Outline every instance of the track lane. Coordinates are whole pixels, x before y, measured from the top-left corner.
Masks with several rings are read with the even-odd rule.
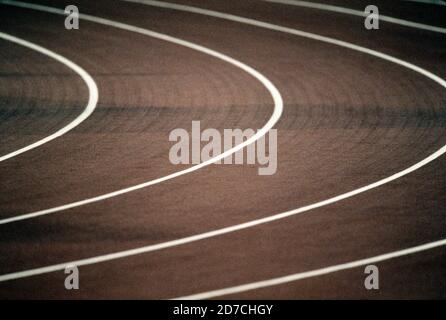
[[[254,69],[243,63],[226,55],[222,54],[210,49],[193,43],[145,29],[97,17],[80,14],[81,19],[94,22],[121,29],[142,34],[151,37],[183,46],[200,52],[216,58],[228,63],[240,69],[250,75],[261,83],[271,95],[274,105],[273,113],[267,123],[261,128],[251,137],[242,143],[230,149],[211,159],[191,167],[157,179],[152,180],[133,186],[98,196],[56,207],[0,220],[0,224],[7,224],[13,222],[24,220],[62,211],[111,198],[160,183],[195,171],[215,163],[255,142],[265,135],[277,122],[281,116],[283,108],[283,101],[280,93],[271,81]],[[11,5],[63,15],[65,14],[63,10],[19,2],[2,0],[0,3]]]
[[[61,63],[76,73],[82,78],[89,90],[89,95],[88,102],[82,113],[67,125],[50,135],[31,144],[4,155],[0,156],[0,162],[4,161],[41,146],[65,134],[75,128],[89,117],[95,110],[98,100],[98,89],[96,84],[92,77],[82,68],[76,64],[62,56],[41,46],[2,32],[0,32],[0,38],[28,48],[45,55]]]
[[[0,47],[2,64],[0,66],[0,93],[1,99],[0,132],[2,144],[0,144],[0,154],[6,154],[39,140],[65,126],[80,114],[85,108],[85,104],[88,98],[88,89],[81,77],[58,62],[40,53],[6,41],[0,41]],[[47,87],[56,88],[50,92]]]
[[[184,76],[181,74],[170,77],[175,80],[174,76],[180,78],[173,83],[176,86],[181,86],[180,80],[185,79],[184,87],[179,94],[184,95],[187,93],[193,94],[192,97],[185,97],[175,103],[180,106],[172,105],[172,97],[168,97],[168,101],[162,101],[164,97],[156,98],[151,98],[148,102],[144,101],[144,103],[153,104],[160,104],[168,112],[171,110],[180,114],[183,112],[184,120],[188,120],[190,125],[190,119],[201,117],[203,121],[209,121],[218,110],[219,115],[215,122],[209,122],[214,126],[219,124],[223,117],[228,117],[228,112],[230,108],[237,113],[248,108],[264,109],[260,111],[262,115],[269,116],[265,120],[262,118],[254,119],[254,122],[249,122],[247,118],[239,120],[247,122],[245,123],[255,123],[256,127],[262,124],[262,125],[268,120],[271,111],[269,106],[270,98],[267,91],[263,94],[264,89],[261,84],[251,84],[251,78],[249,75],[245,76],[240,76],[241,79],[233,79],[232,74],[236,69],[230,66],[222,71],[219,63],[216,63],[217,66],[209,66],[210,71],[215,70],[215,76],[205,75],[209,71],[204,72],[204,68],[208,63],[207,58],[202,62],[193,64],[193,66],[197,66],[200,68],[195,71],[186,66],[180,72],[186,73]],[[227,85],[228,89],[223,88],[218,91],[223,95],[221,99],[222,103],[214,106],[210,111],[206,109],[208,104],[206,95],[202,95],[201,90],[194,90],[190,91],[191,85],[187,82],[191,82],[204,89],[213,92],[216,86],[222,85],[224,83],[218,78],[230,79],[229,85]],[[171,129],[177,126],[175,123],[169,123],[162,119],[163,123],[158,126],[154,130],[161,128],[164,132],[161,134],[157,133],[152,135],[160,135],[159,139],[164,142],[164,147],[163,151],[157,152],[158,156],[168,154],[168,148],[169,143],[165,137]],[[245,99],[236,99],[239,101],[235,101],[231,95],[238,94],[243,91],[248,95],[245,97],[252,99],[253,95],[259,96],[262,103],[248,105]],[[137,159],[140,166],[146,165],[150,161],[149,157],[134,154],[135,159],[139,157],[142,159]],[[141,143],[141,148],[147,149],[147,146],[150,142],[147,135],[139,139],[138,143]],[[167,86],[167,88],[162,90],[152,89],[157,93],[165,94],[172,89],[172,83],[168,86],[166,83],[162,83]],[[142,180],[140,176],[145,176],[140,172],[129,178],[132,181]],[[194,114],[188,114],[180,109],[186,110],[190,109],[193,110]],[[153,72],[167,72],[162,70],[161,66],[159,71],[154,68]],[[158,168],[154,166],[152,174],[155,175]],[[194,60],[202,56],[200,55],[192,55]],[[199,72],[201,76],[193,76],[193,72]],[[167,168],[170,172],[175,171],[174,167]],[[146,44],[149,48],[154,46],[152,43]],[[179,63],[174,64],[174,68],[178,68]],[[182,126],[187,125],[187,121],[183,121]],[[125,152],[131,151],[131,148],[126,148]],[[119,97],[113,96],[106,100]],[[166,122],[168,127],[162,128],[161,125],[166,126]],[[166,113],[163,118],[170,115]],[[243,87],[243,82],[248,84]],[[130,153],[127,157],[133,157]],[[163,156],[162,161],[167,160]],[[105,142],[101,139],[99,143]],[[175,88],[178,92],[178,88],[173,87],[174,90]],[[158,108],[158,110],[163,110],[163,108]],[[234,122],[239,121],[236,118]],[[105,124],[100,123],[102,127]],[[238,78],[237,74],[234,78]],[[147,86],[144,82],[143,86]],[[192,108],[192,104],[196,104]],[[173,110],[175,106],[177,110]],[[111,160],[107,159],[107,163]],[[191,58],[190,55],[186,58]],[[184,103],[184,108],[181,104]],[[143,81],[147,79],[142,78]],[[149,85],[151,87],[156,85]],[[241,104],[234,104],[238,102]],[[120,176],[115,179],[121,178]],[[105,77],[101,77],[102,80]],[[108,90],[107,93],[111,93]],[[215,98],[213,102],[215,104]],[[107,103],[111,103],[108,100]],[[164,52],[160,54],[165,54]],[[209,59],[214,59],[210,57]]]
[[[444,86],[446,82],[439,77],[429,72],[422,68],[385,54],[346,42],[293,29],[236,16],[192,7],[147,0],[126,0],[126,2],[131,2],[144,4],[158,7],[183,11],[206,15],[252,25],[268,29],[292,34],[332,44],[368,54],[395,63],[419,73],[431,79]],[[165,181],[193,171],[218,161],[226,156],[239,150],[264,134],[266,131],[248,141],[233,150],[229,150],[214,159],[201,164],[192,168],[161,178],[106,194],[91,198],[55,207],[0,220],[0,224],[5,224],[37,217],[62,211],[111,198]],[[31,5],[31,8],[39,10],[48,10],[53,13],[64,14],[59,10],[49,9],[36,5]],[[19,6],[27,7],[26,3],[11,1],[4,1],[5,4],[15,4]],[[383,184],[391,181],[400,176],[398,174],[383,180]],[[442,148],[438,153],[434,153],[433,159],[444,153],[446,149]],[[411,167],[406,170],[401,171],[402,175],[406,174],[413,171]],[[410,27],[426,29],[426,26],[421,27],[415,23]],[[274,124],[278,119],[277,115],[273,114]],[[370,185],[371,189],[380,185],[380,183]],[[368,189],[359,188],[359,193]],[[426,163],[432,161],[429,156]],[[421,166],[415,165],[413,169],[419,168]],[[133,28],[133,31],[140,32],[137,29]],[[121,25],[121,27],[128,28],[128,26]],[[321,6],[313,7],[311,8],[321,8]],[[439,31],[435,28],[430,30]],[[276,107],[277,105],[277,94],[276,96]],[[89,20],[88,16],[83,17]],[[402,25],[407,27],[407,23]],[[420,165],[424,165],[423,160]],[[351,194],[356,194],[354,190]]]
[[[332,12],[357,16],[362,18],[367,17],[367,13],[363,11],[350,9],[345,7],[336,6],[322,3],[318,3],[305,1],[287,0],[261,0],[267,2],[286,5],[309,8],[320,10],[324,10]],[[439,27],[415,22],[396,18],[380,14],[380,21],[396,24],[403,26],[420,30],[425,30],[431,32],[437,32],[442,34],[446,34],[446,28]]]
[[[326,267],[315,270],[308,271],[256,282],[212,291],[176,298],[175,300],[190,300],[209,299],[254,290],[281,285],[305,279],[322,276],[333,273],[351,269],[358,268],[363,266],[372,265],[385,261],[434,249],[441,247],[446,246],[446,237],[445,239],[423,244],[418,246],[396,251],[383,254],[376,256]]]

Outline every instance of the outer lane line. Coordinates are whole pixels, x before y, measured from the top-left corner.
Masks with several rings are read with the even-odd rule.
[[[172,43],[180,45],[211,56],[228,63],[244,71],[259,81],[269,92],[272,97],[274,104],[274,110],[268,122],[253,136],[242,143],[209,160],[184,170],[179,171],[163,177],[152,180],[136,185],[109,193],[59,206],[30,213],[20,215],[0,220],[0,225],[38,217],[101,201],[144,188],[178,177],[193,172],[210,165],[244,148],[264,136],[277,122],[280,118],[283,110],[283,100],[280,93],[273,83],[263,75],[251,67],[233,58],[200,45],[142,28],[102,18],[84,14],[80,14],[81,19],[141,34]],[[1,0],[0,4],[4,4],[56,14],[65,15],[64,10],[45,6],[17,1]]]
[[[80,115],[67,125],[56,132],[42,139],[27,146],[7,154],[0,157],[0,162],[1,162],[19,155],[30,150],[34,149],[59,137],[63,135],[77,126],[89,117],[95,110],[98,100],[98,89],[96,84],[92,77],[82,68],[73,62],[62,56],[56,53],[38,45],[11,35],[1,32],[0,33],[0,38],[5,40],[38,52],[51,58],[65,65],[79,75],[87,85],[89,92],[89,100],[84,110]]]
[[[392,259],[425,251],[444,246],[446,246],[446,238],[438,241],[432,242],[402,250],[392,252],[372,257],[327,267],[305,272],[297,273],[272,279],[255,282],[223,289],[215,290],[197,294],[176,298],[176,300],[189,300],[208,299],[227,295],[249,291],[283,284],[313,277],[321,276],[345,270],[351,269]]]
[[[422,4],[437,5],[446,6],[446,2],[445,2],[441,0],[434,1],[432,0],[402,0],[404,1],[411,2],[424,3]]]
[[[308,8],[327,11],[357,16],[362,17],[367,17],[367,14],[363,11],[351,9],[343,7],[325,4],[305,1],[291,0],[260,0],[266,2],[283,4]],[[390,23],[400,25],[407,27],[429,31],[434,32],[446,34],[446,28],[428,25],[411,21],[405,20],[384,15],[379,14],[380,21],[384,21]]]
[[[7,274],[0,276],[0,282],[32,276],[62,270],[71,265],[84,266],[113,260],[141,254],[190,243],[201,240],[226,234],[282,219],[321,207],[346,199],[388,183],[408,174],[424,166],[438,158],[446,152],[446,146],[444,146],[437,151],[421,161],[409,167],[386,178],[365,186],[343,194],[309,205],[263,218],[187,237],[157,244],[145,246],[137,248],[64,263]],[[296,35],[340,46],[368,54],[397,64],[423,75],[436,82],[441,86],[446,89],[446,81],[426,70],[412,64],[391,56],[346,42],[289,28],[232,15],[186,6],[163,2],[162,5],[167,8],[197,13],[239,22],[264,28]],[[144,1],[146,4],[155,3],[152,1]]]

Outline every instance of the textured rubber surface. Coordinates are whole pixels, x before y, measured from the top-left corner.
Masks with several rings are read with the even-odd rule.
[[[117,1],[69,1],[85,13],[138,26],[200,44],[240,60],[268,77],[279,89],[284,99],[284,112],[278,125],[278,174],[271,176],[257,176],[257,166],[214,165],[176,179],[108,200],[44,217],[0,226],[0,275],[172,240],[264,217],[325,199],[382,179],[419,161],[446,144],[445,127],[446,92],[431,80],[397,65],[350,50],[298,37],[210,17]],[[83,123],[59,139],[0,164],[0,218],[5,218],[87,198],[167,175],[182,168],[169,164],[169,132],[175,128],[189,129],[193,119],[210,128],[262,128],[274,110],[271,96],[259,82],[233,66],[193,50],[134,33],[81,20],[80,31],[65,31],[62,16],[1,5],[0,30],[38,44],[65,56],[87,70],[99,87],[99,103],[94,113]],[[445,238],[445,162],[442,158],[396,181],[350,199],[297,216],[199,242],[81,268],[81,290],[65,291],[63,271],[0,283],[0,298],[170,298],[233,286],[350,261]],[[80,113],[89,95],[79,76],[59,64],[27,49],[0,40],[0,128],[2,153],[19,148],[65,125]],[[175,1],[179,3],[225,12],[348,41],[409,61],[446,78],[446,36],[383,23],[379,31],[365,31],[361,18],[258,1]],[[446,249],[438,249],[381,263],[381,290],[368,292],[363,286],[364,272],[361,268],[227,297],[230,298],[446,298]],[[376,1],[387,15],[439,26],[438,12],[444,9],[409,2],[392,9],[385,1]],[[361,9],[360,1],[329,1],[334,4]],[[46,5],[63,8],[65,1],[40,1]]]

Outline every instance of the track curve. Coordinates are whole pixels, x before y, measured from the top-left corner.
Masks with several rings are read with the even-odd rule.
[[[89,97],[88,102],[83,112],[76,118],[67,125],[50,135],[29,145],[4,155],[0,156],[0,162],[10,159],[30,150],[34,149],[55,139],[65,134],[76,127],[88,118],[95,110],[98,100],[98,95],[99,95],[96,83],[93,79],[84,69],[62,56],[56,53],[35,44],[22,39],[0,32],[0,39],[11,42],[38,52],[47,56],[63,64],[72,70],[80,76],[88,87],[89,93]]]
[[[392,249],[398,249],[404,246],[413,245],[427,240],[435,240],[441,236],[441,223],[436,226],[427,221],[438,221],[435,214],[423,222],[411,215],[405,217],[405,225],[411,228],[411,230],[418,230],[417,237],[411,237],[404,230],[392,229],[399,216],[401,219],[402,212],[407,210],[406,206],[397,206],[399,193],[394,193],[398,188],[405,190],[401,195],[409,193],[409,190],[417,190],[418,197],[422,195],[424,198],[430,197],[435,203],[438,193],[432,187],[426,187],[440,183],[436,178],[429,182],[424,181],[421,177],[428,174],[431,176],[431,169],[438,170],[440,164],[431,165],[431,168],[409,166],[412,159],[418,159],[418,164],[428,164],[423,162],[423,154],[428,154],[433,151],[435,157],[435,149],[431,149],[441,140],[441,134],[436,139],[436,133],[442,133],[441,118],[437,120],[431,120],[429,127],[422,124],[424,121],[417,118],[411,118],[411,110],[413,107],[409,100],[405,102],[403,95],[392,96],[391,94],[383,93],[388,100],[387,103],[378,96],[373,97],[379,105],[388,106],[393,109],[392,101],[395,106],[401,104],[401,109],[396,108],[395,112],[405,115],[402,119],[404,121],[400,131],[400,123],[398,118],[387,118],[389,115],[378,108],[376,110],[377,116],[385,115],[384,118],[378,117],[378,122],[370,123],[371,119],[367,117],[360,118],[360,123],[349,113],[344,114],[331,113],[330,109],[323,109],[322,115],[330,115],[331,118],[341,122],[328,122],[319,117],[317,113],[315,118],[304,118],[305,122],[299,121],[298,118],[293,118],[293,113],[296,111],[286,112],[281,125],[279,124],[279,128],[292,128],[293,122],[287,122],[287,119],[292,119],[302,133],[302,128],[312,128],[313,126],[317,131],[323,133],[328,126],[338,125],[340,130],[334,130],[332,132],[337,132],[338,134],[334,136],[332,134],[326,137],[331,138],[325,142],[322,142],[324,140],[316,138],[316,130],[310,132],[314,135],[306,146],[315,154],[321,151],[320,146],[329,146],[330,143],[335,143],[338,147],[342,145],[341,141],[346,143],[347,135],[342,134],[348,132],[345,129],[350,128],[355,131],[350,132],[350,137],[353,132],[358,137],[351,139],[354,143],[345,147],[340,147],[348,159],[352,159],[347,168],[357,167],[357,172],[361,172],[365,176],[361,178],[352,174],[350,177],[353,178],[352,185],[360,185],[370,177],[370,173],[367,173],[366,168],[372,168],[377,177],[389,177],[387,173],[396,167],[408,167],[410,170],[407,172],[421,171],[413,176],[401,176],[397,178],[403,180],[396,184],[391,181],[390,186],[377,189],[377,191],[370,191],[367,195],[358,194],[354,197],[359,199],[350,200],[346,198],[342,205],[333,205],[331,211],[335,210],[337,214],[333,216],[325,214],[328,213],[327,210],[319,209],[317,214],[311,215],[311,217],[303,216],[296,221],[290,220],[287,226],[280,224],[279,221],[275,222],[268,226],[254,229],[253,232],[247,230],[237,235],[230,236],[229,234],[227,237],[210,240],[204,244],[195,247],[187,245],[177,249],[168,250],[164,253],[161,252],[150,258],[158,261],[157,264],[159,266],[167,265],[161,261],[175,261],[180,259],[180,261],[184,261],[184,255],[194,255],[201,248],[202,251],[204,247],[209,256],[206,269],[210,272],[226,270],[240,265],[240,261],[229,261],[227,266],[219,265],[217,258],[211,250],[216,248],[232,248],[231,254],[228,252],[227,255],[230,257],[242,253],[246,255],[246,264],[251,264],[261,256],[260,253],[267,254],[268,257],[275,257],[275,262],[268,264],[256,264],[260,268],[251,274],[247,274],[245,270],[238,269],[237,271],[229,274],[225,272],[217,272],[215,274],[225,274],[227,278],[211,276],[211,281],[208,285],[208,289],[219,287],[229,287],[228,284],[245,283],[248,281],[271,277],[278,274],[290,274],[291,261],[314,261],[316,267],[330,264],[331,262],[327,264],[325,260],[330,259],[330,253],[338,247],[327,246],[327,249],[324,248],[319,254],[310,248],[305,249],[305,246],[302,249],[295,252],[288,250],[283,251],[283,254],[280,251],[275,253],[272,251],[274,248],[280,248],[278,243],[284,244],[287,241],[299,242],[324,243],[322,232],[320,235],[314,235],[314,241],[304,237],[303,233],[300,231],[310,227],[312,229],[315,228],[317,230],[321,227],[327,229],[325,221],[341,220],[341,217],[349,218],[342,221],[347,223],[345,227],[337,224],[338,233],[330,231],[330,228],[325,232],[331,240],[342,234],[341,238],[348,238],[347,225],[351,225],[349,221],[357,221],[352,230],[357,230],[358,227],[365,226],[364,221],[369,225],[377,224],[365,216],[359,218],[358,214],[354,214],[349,207],[353,205],[359,211],[369,212],[372,217],[379,214],[386,218],[388,222],[391,221],[391,223],[387,225],[392,228],[388,229],[388,226],[380,229],[369,229],[374,231],[369,231],[363,234],[368,236],[368,241],[372,241],[370,237],[372,233],[375,236],[380,235],[384,239],[392,234],[393,237],[392,241],[389,241],[387,246],[383,244],[382,245],[370,246],[370,248],[358,254],[358,250],[351,244],[344,242],[345,251],[338,256],[343,259],[341,261],[349,261],[348,258],[354,258],[359,256],[367,256],[365,253],[370,253],[371,257],[374,253],[390,252]],[[424,87],[423,99],[427,100],[424,102],[421,99],[417,102],[423,110],[422,112],[427,112],[425,108],[429,105],[433,114],[438,114],[441,110],[442,94],[440,93],[437,98],[435,96],[437,89],[426,84],[418,78],[392,68],[385,67],[373,61],[371,73],[372,77],[379,77],[384,73],[389,78],[388,82],[382,78],[381,81],[391,84],[399,94],[407,92],[407,88]],[[327,90],[326,93],[332,93],[335,100],[339,99],[340,104],[335,106],[342,109],[343,103],[352,103],[354,105],[364,106],[368,110],[367,95],[362,90],[350,90],[348,85],[342,87],[341,84],[333,86],[336,88],[331,90]],[[273,80],[279,84],[279,87],[283,87],[286,104],[290,105],[295,97],[304,98],[307,95],[316,101],[321,101],[321,98],[313,98],[314,94],[309,88],[307,92],[295,90],[293,86],[285,84],[282,79],[293,78],[293,76],[282,69],[284,78],[270,70],[269,72]],[[383,139],[383,143],[378,145],[389,152],[389,159],[392,159],[393,162],[378,161],[381,158],[386,159],[386,156],[382,153],[373,153],[374,159],[367,160],[365,156],[358,158],[360,161],[356,161],[354,156],[360,149],[363,153],[365,149],[360,147],[377,140],[376,138],[389,136],[397,140],[399,143],[393,143]],[[385,201],[386,205],[390,208],[398,208],[398,214],[391,214],[386,208],[377,212],[369,207],[380,197],[378,195],[386,190],[393,190],[392,197]],[[234,213],[243,212],[251,217],[255,218],[256,214],[248,212],[254,208],[258,211],[257,216],[267,216],[268,212],[273,212],[267,205],[264,208],[252,207],[248,202],[245,203],[239,200],[238,209],[233,209]],[[292,162],[289,162],[292,159],[290,152],[282,152],[282,157],[285,157],[288,168],[285,170],[288,174],[299,177],[298,171],[302,180],[302,171],[297,168],[302,167],[302,156],[299,156],[297,162],[299,165],[298,167],[292,165]],[[176,288],[168,286],[163,290],[158,288],[152,292],[156,296],[163,296],[166,297],[181,296],[177,293],[184,293],[186,291],[182,289],[183,281],[181,281]],[[324,168],[321,166],[318,168],[323,171],[320,174],[329,174],[326,178],[329,188],[330,181],[336,181],[335,173],[340,171],[336,167],[330,165]],[[151,278],[157,275],[161,276],[161,279],[169,279],[167,275],[173,275],[180,271],[175,269],[167,268],[165,273],[160,270],[156,271],[150,266]],[[126,259],[120,263],[108,264],[108,267],[111,267],[112,274],[115,267],[132,265],[146,259],[142,257],[139,258]],[[300,185],[289,180],[283,180],[283,176],[279,175],[279,180],[271,179],[269,185],[278,188],[278,185],[283,185],[284,181],[287,181],[289,187],[300,188],[296,190],[306,190],[298,187]],[[414,142],[419,142],[419,139],[424,139],[424,148],[418,149],[416,153],[410,153],[409,148],[414,145],[406,139],[414,134],[413,137],[418,137]],[[256,234],[271,235],[270,237],[260,241],[265,242],[265,247],[259,246],[256,248],[252,246],[250,240]],[[39,283],[55,277],[46,276],[35,280],[28,280],[28,282],[20,281],[12,286],[20,288],[22,284]],[[220,201],[213,198],[215,214],[212,216],[219,217],[216,214],[220,212],[228,212],[226,205],[226,211]],[[283,203],[275,202],[277,207],[288,206],[293,202],[291,191],[288,196],[285,190],[286,197],[282,197]],[[341,73],[342,79],[348,84],[348,77],[353,77],[354,68],[345,70]],[[265,194],[267,188],[261,185],[264,183],[252,176],[249,181],[257,183],[257,193],[259,190],[265,190],[260,193]],[[285,141],[288,143],[294,140],[295,144],[302,146],[305,140],[300,139],[298,135],[291,135],[294,139],[287,138]],[[207,291],[206,285],[200,282],[196,283],[197,288],[189,288],[193,292]],[[239,217],[230,215],[225,217],[230,220],[223,222],[230,225],[230,221],[244,221],[246,218],[242,216]],[[432,227],[430,236],[419,232],[421,225],[428,225]],[[212,173],[208,169],[201,173],[203,178],[218,177],[218,174]],[[175,181],[180,186],[175,188],[176,193],[183,194],[184,186],[181,181]],[[304,73],[310,81],[315,81],[319,86],[322,82],[321,78],[312,79],[311,74],[307,72]],[[101,269],[101,267],[88,268],[85,273],[93,275]],[[349,64],[354,66],[356,62],[356,56],[348,54]],[[340,184],[336,189],[348,189],[350,183],[345,181]],[[317,269],[307,264],[304,265],[299,264],[299,269],[303,270]],[[259,62],[261,59],[257,59],[256,63],[262,66],[260,69],[268,70],[266,62]],[[188,199],[191,202],[191,211],[199,202],[198,199]],[[139,273],[130,277],[127,281],[130,283],[143,274]],[[197,271],[189,276],[192,279],[197,279],[195,274],[203,271],[203,268],[196,268]],[[397,73],[400,85],[394,85],[395,82],[392,82],[396,77],[393,77],[392,73]],[[291,48],[290,41],[285,37],[280,40],[284,43],[287,43],[286,47]],[[132,219],[139,219],[139,209],[133,212]],[[327,193],[326,188],[322,184],[317,184],[322,193]],[[191,265],[198,263],[203,260],[197,256],[194,262],[187,263]],[[313,200],[303,193],[301,201]],[[331,148],[331,159],[336,159],[336,152]],[[414,187],[423,183],[425,192]],[[156,195],[163,190],[157,188],[150,193]],[[212,182],[206,183],[213,186],[211,189],[215,191],[224,188],[216,188]],[[311,61],[311,58],[305,54],[305,51],[300,51],[307,60],[306,61]],[[359,86],[361,89],[366,87],[365,84],[356,79],[357,83],[361,83]],[[425,211],[415,210],[420,216],[425,216]],[[262,33],[259,38],[271,36],[267,32]],[[212,223],[201,223],[201,228],[205,227],[206,224],[212,228]],[[248,190],[254,189],[245,184],[239,184]],[[190,224],[182,224],[191,230],[195,228]],[[137,201],[141,196],[137,194],[131,197]],[[55,218],[49,221],[62,221],[63,215],[60,218]],[[44,245],[41,250],[45,252],[46,240],[42,239]],[[247,200],[256,198],[253,195],[247,195]],[[356,242],[359,245],[365,239],[357,239]],[[203,185],[203,179],[199,179],[196,183]],[[317,47],[306,42],[304,43],[312,48]],[[193,220],[196,221],[195,217],[188,214],[187,216]],[[270,193],[274,199],[281,199],[274,196],[275,192]],[[269,42],[277,44],[272,37],[270,39]],[[211,25],[218,30],[219,24]],[[162,219],[168,221],[169,217],[163,216]],[[345,115],[349,117],[345,119],[347,122],[342,122]],[[185,213],[190,212],[188,207],[185,208]],[[184,278],[184,285],[190,282]],[[154,12],[153,15],[162,14],[157,11]],[[153,202],[149,198],[144,197],[150,203]],[[151,221],[151,217],[146,217],[146,221]],[[343,97],[338,94],[341,92],[346,95]],[[290,244],[285,245],[288,248],[293,248]],[[399,155],[400,159],[395,158],[393,155]],[[151,295],[145,290],[146,297]],[[413,123],[422,123],[413,127]],[[303,255],[306,255],[306,260],[302,260]],[[329,74],[324,74],[327,78],[331,76]],[[291,233],[292,227],[297,229]],[[230,172],[229,168],[222,171]],[[434,160],[426,157],[424,160]],[[413,208],[418,208],[413,202]],[[234,244],[239,244],[236,250]],[[113,16],[113,12],[106,14]],[[85,235],[80,235],[81,238],[85,238]],[[206,27],[200,26],[204,31]],[[227,24],[231,28],[235,26]],[[245,30],[248,34],[251,30]],[[200,34],[194,37],[200,38]],[[304,83],[298,83],[305,87]],[[294,193],[294,197],[300,193]],[[155,204],[155,207],[159,207],[159,204]],[[240,34],[241,38],[243,35],[242,31]],[[112,209],[106,205],[105,208]],[[12,228],[18,230],[20,227]],[[361,70],[358,63],[358,70]],[[280,180],[283,183],[277,184]],[[295,46],[293,50],[298,50]],[[327,48],[327,52],[332,51]],[[281,188],[277,190],[285,191]],[[76,255],[76,253],[66,255]],[[381,148],[373,149],[376,151]],[[183,18],[187,16],[180,15]],[[218,219],[215,222],[218,225]],[[350,254],[347,249],[350,248]],[[236,277],[242,277],[237,280]],[[375,73],[374,68],[378,71]],[[226,181],[223,185],[228,184]],[[40,228],[37,224],[35,227]],[[239,50],[243,54],[243,50]],[[132,7],[137,10],[137,7]],[[313,171],[318,176],[317,172]],[[175,186],[171,183],[170,186]],[[205,22],[210,23],[209,20]],[[247,42],[248,46],[251,44]],[[25,224],[24,226],[32,224]],[[405,159],[401,155],[404,155]]]

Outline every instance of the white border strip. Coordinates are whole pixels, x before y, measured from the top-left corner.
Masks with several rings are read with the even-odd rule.
[[[0,220],[0,225],[19,221],[34,218],[104,200],[147,187],[193,172],[210,165],[244,148],[264,136],[277,122],[280,118],[283,110],[283,100],[279,91],[269,79],[251,67],[239,61],[221,53],[193,43],[156,32],[122,23],[116,22],[98,17],[83,14],[79,14],[81,19],[141,34],[189,48],[211,56],[228,63],[244,71],[259,81],[269,92],[272,97],[274,104],[274,110],[268,122],[254,135],[242,143],[207,161],[191,167],[157,179],[148,181],[140,184],[91,198],[51,208]],[[5,4],[30,9],[63,15],[65,15],[64,11],[60,9],[39,5],[16,1],[1,0],[0,4]]]
[[[260,219],[253,220],[248,222],[195,235],[179,239],[161,243],[89,258],[33,269],[6,274],[0,276],[0,282],[63,270],[70,265],[84,266],[113,260],[141,254],[181,245],[226,234],[282,219],[321,207],[346,199],[388,183],[408,174],[424,166],[438,158],[446,152],[446,146],[443,147],[428,157],[406,169],[386,178],[347,193],[319,202],[306,206]],[[397,64],[419,73],[436,82],[441,86],[446,89],[446,81],[426,70],[412,64],[391,56],[346,42],[301,31],[258,21],[208,10],[204,10],[192,7],[187,7],[169,3],[163,3],[163,5],[173,9],[193,12],[230,20],[236,21],[247,24],[296,35],[340,46],[371,55]]]
[[[331,266],[306,272],[297,273],[281,277],[251,283],[208,292],[176,298],[175,300],[191,300],[208,299],[238,293],[274,286],[309,278],[326,275],[328,274],[372,264],[424,251],[444,246],[446,246],[446,239],[437,241],[406,249],[380,255],[369,258]]]
[[[98,89],[96,84],[92,77],[82,68],[64,57],[54,52],[35,44],[13,36],[2,32],[0,32],[0,38],[7,41],[23,46],[47,56],[65,65],[79,75],[87,85],[89,92],[89,100],[84,110],[80,115],[67,125],[51,135],[32,144],[0,157],[0,162],[7,160],[28,151],[38,147],[55,139],[63,135],[77,126],[89,117],[95,110],[98,100]]]
[[[352,15],[362,17],[366,17],[367,15],[364,11],[356,10],[343,7],[325,4],[313,2],[293,0],[260,0],[266,2],[283,4],[302,7],[333,12],[344,14]],[[446,28],[428,25],[410,21],[379,14],[380,21],[384,21],[390,23],[400,25],[407,27],[429,31],[434,32],[446,34]]]

